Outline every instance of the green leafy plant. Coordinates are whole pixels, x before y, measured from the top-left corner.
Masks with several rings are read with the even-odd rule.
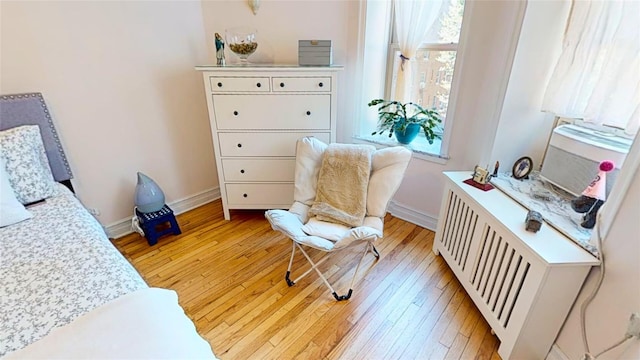
[[[388,133],[389,138],[393,136],[395,129],[403,133],[409,124],[419,124],[429,144],[432,144],[435,139],[440,139],[441,135],[435,132],[439,127],[442,122],[441,116],[436,110],[426,109],[419,105],[412,102],[404,103],[388,100],[380,99],[376,99],[369,102],[367,106],[378,106],[378,118],[377,131],[373,132],[372,135]]]

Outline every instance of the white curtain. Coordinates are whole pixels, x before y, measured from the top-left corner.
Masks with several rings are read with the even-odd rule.
[[[565,34],[562,52],[546,91],[542,107],[544,111],[552,112],[559,116],[582,118],[587,122],[620,128],[631,134],[637,133],[640,123],[640,2],[636,1],[574,1]]]
[[[439,17],[440,12],[444,4],[444,0],[394,0],[395,22],[395,28],[402,58],[401,66],[398,69],[395,92],[395,100],[406,102],[410,100],[410,97],[412,81],[415,77],[413,72],[415,62],[414,57],[420,45],[424,40],[426,35]]]

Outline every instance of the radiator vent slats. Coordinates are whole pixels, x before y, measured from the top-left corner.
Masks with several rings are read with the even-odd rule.
[[[519,254],[509,244],[496,230],[486,224],[481,244],[482,249],[477,260],[474,273],[471,278],[471,282],[478,293],[499,321],[502,326],[506,328],[526,277],[530,264]]]
[[[487,303],[490,304],[495,296],[495,291],[496,285],[500,285],[498,279],[499,281],[500,276],[499,272],[502,266],[503,261],[504,262],[507,243],[501,236],[496,250],[496,254],[491,271],[489,277],[490,281],[488,282],[487,287],[483,293],[483,298],[485,298]]]
[[[455,200],[455,195],[451,190],[448,194],[448,200],[447,202],[449,205],[446,210],[446,217],[444,220],[445,223],[443,231],[444,235],[441,240],[444,245],[446,246],[450,238],[450,234],[452,227],[451,222],[455,217],[454,212],[455,208],[454,204]]]
[[[508,271],[510,267],[516,251],[509,247],[505,242],[504,251],[505,249],[505,254],[502,258],[500,269],[497,277],[496,278],[496,284],[490,297],[489,306],[494,313],[501,297],[501,295],[504,299],[503,293],[504,295],[503,289],[504,289]]]
[[[441,241],[449,254],[453,256],[455,262],[464,270],[467,260],[472,237],[478,221],[478,216],[474,210],[470,208],[467,204],[454,193],[451,190],[448,194],[448,206],[446,210],[446,216],[443,234]]]
[[[503,327],[507,328],[513,309],[521,290],[527,275],[530,265],[528,261],[523,268],[522,266],[523,271],[521,273],[519,268],[518,276],[514,279],[518,284],[517,289],[511,292],[510,297],[513,301],[509,302],[510,308],[508,313],[505,318],[504,316],[499,320],[503,321]]]
[[[496,229],[487,224],[478,224],[478,214],[459,197],[453,192],[449,190],[447,204],[445,224],[441,241],[445,250],[464,273],[467,267],[471,267],[468,279],[473,288],[494,315],[500,325],[506,329],[528,273],[530,264],[509,242],[505,236]],[[472,240],[478,243],[477,256],[469,257],[470,247]],[[473,237],[479,235],[479,240]],[[475,234],[481,230],[482,234]]]

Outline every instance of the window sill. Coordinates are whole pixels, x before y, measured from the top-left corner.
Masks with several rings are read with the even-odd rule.
[[[353,138],[354,142],[359,143],[365,143],[372,144],[378,148],[384,147],[403,146],[413,151],[413,157],[416,158],[440,164],[446,164],[449,158],[444,156],[440,155],[441,145],[441,139],[436,139],[433,144],[429,144],[424,138],[418,138],[411,143],[406,145],[398,143],[395,139],[384,136],[362,135],[354,135]]]

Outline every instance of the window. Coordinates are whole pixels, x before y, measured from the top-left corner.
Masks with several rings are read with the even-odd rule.
[[[439,132],[442,136],[447,118],[447,114],[454,75],[454,71],[464,9],[464,0],[443,0],[435,20],[412,59],[412,72],[410,77],[409,94],[408,100],[429,108],[434,108],[441,114],[443,121]],[[386,75],[384,82],[384,99],[396,99],[396,86],[399,67],[403,66],[394,16],[391,10],[391,32],[387,48]],[[441,141],[437,141],[430,145],[421,131],[418,138],[411,143],[413,150],[434,155],[441,155]],[[371,132],[375,130],[375,122],[369,119],[362,129],[360,138],[384,144],[395,145],[395,140],[385,135],[370,136]]]
[[[585,123],[620,129],[633,136],[640,128],[640,98],[638,94],[638,80],[640,76],[640,29],[637,24],[640,11],[640,3],[633,1],[595,1],[591,2],[573,2],[563,43],[563,50],[546,90],[542,108],[559,116],[584,119]]]

